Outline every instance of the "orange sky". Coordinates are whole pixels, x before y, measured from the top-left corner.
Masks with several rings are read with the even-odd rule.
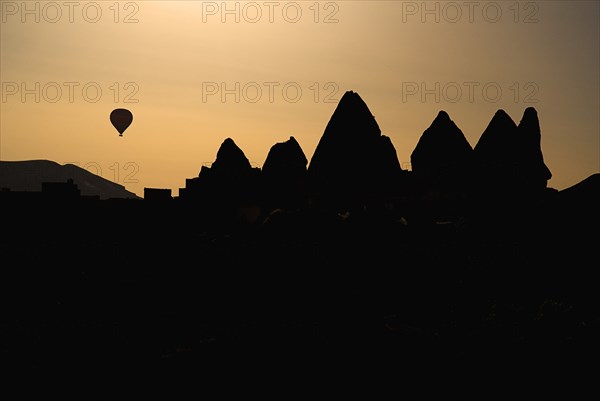
[[[0,73],[2,92],[0,115],[0,160],[50,159],[61,163],[74,162],[141,195],[145,186],[177,189],[185,185],[185,178],[197,175],[202,163],[213,162],[220,143],[227,137],[233,138],[255,165],[262,165],[271,146],[294,135],[310,159],[340,96],[347,90],[357,91],[369,106],[384,134],[391,137],[404,168],[422,132],[427,128],[440,109],[448,112],[473,146],[498,108],[505,109],[517,123],[528,105],[536,107],[541,121],[543,157],[554,175],[548,185],[561,190],[600,170],[600,58],[599,5],[598,1],[476,2],[347,1],[247,2],[155,1],[120,2],[108,1],[84,2],[16,2],[1,0]],[[133,123],[121,138],[108,120],[113,108],[128,108],[135,114]]]

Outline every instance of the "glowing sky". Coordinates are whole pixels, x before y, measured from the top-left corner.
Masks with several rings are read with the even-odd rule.
[[[422,132],[429,126],[439,110],[446,110],[474,147],[496,110],[502,108],[518,123],[526,107],[535,106],[541,122],[544,160],[554,175],[548,185],[561,190],[600,170],[600,9],[598,1],[476,2],[347,1],[325,2],[223,2],[177,1],[15,2],[1,0],[0,71],[2,90],[0,125],[0,160],[48,159],[61,163],[74,162],[143,196],[143,187],[179,188],[185,186],[185,178],[196,176],[202,164],[214,161],[219,146],[227,136],[233,138],[254,165],[262,165],[271,146],[294,135],[310,160],[338,100],[346,89],[357,91],[369,106],[384,134],[390,136],[404,168]],[[114,108],[128,108],[135,114],[133,123],[121,138],[108,120]]]

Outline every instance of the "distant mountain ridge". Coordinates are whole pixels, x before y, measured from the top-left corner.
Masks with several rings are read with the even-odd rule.
[[[61,165],[53,161],[45,160],[30,160],[28,161],[0,161],[0,188],[7,188],[14,191],[41,192],[43,182],[65,182],[70,179],[78,186],[82,196],[97,196],[101,199],[120,198],[141,199],[134,193],[126,190],[124,186],[113,182],[72,164]]]

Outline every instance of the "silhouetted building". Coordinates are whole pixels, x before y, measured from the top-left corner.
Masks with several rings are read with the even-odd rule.
[[[73,181],[72,179],[68,179],[67,182],[42,182],[42,194],[46,197],[54,199],[76,199],[80,197],[80,191],[77,185]]]
[[[3,188],[0,191],[0,201],[2,201],[2,204],[8,206],[16,206],[23,207],[24,205],[33,203],[37,202],[41,203],[42,192],[24,191],[15,191],[8,188]]]
[[[168,202],[172,200],[172,193],[171,189],[148,188],[144,187],[144,201],[154,203],[164,203]]]

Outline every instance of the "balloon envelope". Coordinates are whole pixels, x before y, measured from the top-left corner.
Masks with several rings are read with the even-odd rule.
[[[110,115],[110,120],[112,124],[117,130],[122,137],[123,132],[127,129],[133,120],[133,115],[129,110],[120,108],[112,111]]]

